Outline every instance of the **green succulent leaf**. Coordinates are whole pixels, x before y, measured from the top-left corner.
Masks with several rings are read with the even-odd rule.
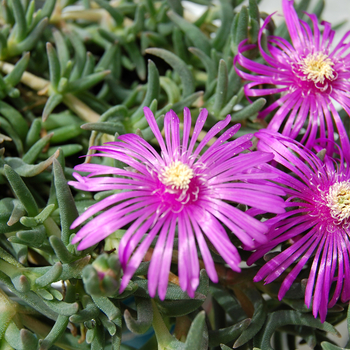
[[[267,315],[267,307],[265,302],[263,298],[259,292],[255,288],[250,285],[246,286],[242,285],[241,288],[242,292],[246,295],[251,302],[254,307],[254,312],[249,325],[246,329],[243,329],[243,331],[235,342],[233,347],[238,347],[246,343],[256,335],[262,327],[266,319]]]
[[[63,101],[63,97],[61,94],[57,93],[52,93],[49,97],[45,105],[45,107],[42,114],[42,119],[44,123],[46,121],[48,117],[59,104]]]
[[[168,14],[169,18],[188,36],[195,46],[199,48],[201,50],[209,56],[212,46],[209,40],[200,29],[180,16],[176,13],[172,11],[169,11]]]
[[[255,115],[255,114],[259,112],[266,103],[266,100],[263,98],[259,98],[250,105],[237,112],[233,114],[232,115],[232,121],[236,122],[239,121],[244,120]]]
[[[149,54],[152,54],[165,60],[179,75],[181,79],[182,83],[182,97],[186,97],[193,93],[195,89],[194,86],[194,81],[193,76],[191,72],[185,63],[185,62],[169,51],[163,49],[155,48],[150,48],[145,51]]]
[[[60,337],[65,331],[67,327],[69,321],[69,317],[67,316],[59,315],[54,325],[47,336],[40,343],[40,350],[48,350]]]
[[[42,138],[37,141],[23,156],[22,158],[23,162],[27,163],[28,164],[33,164],[43,150],[43,149],[50,141],[53,135],[53,133],[49,133]]]
[[[248,37],[248,19],[249,17],[247,8],[244,6],[242,6],[241,10],[238,15],[237,13],[234,19],[233,34],[233,51],[235,55],[239,52],[237,50],[239,43]]]
[[[58,262],[52,266],[47,272],[40,277],[36,279],[35,284],[39,286],[40,287],[44,287],[49,285],[54,282],[58,281],[60,276],[61,276],[63,270],[62,265],[60,262]]]
[[[184,349],[187,350],[203,350],[208,349],[208,331],[205,322],[205,312],[201,310],[197,315],[193,321],[190,328],[186,341]]]
[[[41,36],[45,28],[48,24],[48,20],[47,18],[43,18],[32,31],[28,34],[26,36],[24,40],[8,47],[8,53],[10,56],[14,56],[22,54],[24,51],[28,51],[32,49],[36,44]]]
[[[115,21],[117,25],[118,26],[122,25],[123,21],[123,14],[116,8],[111,6],[107,1],[103,0],[96,0],[96,3],[101,7],[105,9],[112,17]]]
[[[58,85],[61,75],[61,69],[59,60],[56,51],[52,45],[51,43],[47,43],[46,46],[47,54],[49,63],[50,79],[51,85],[53,89],[57,90]]]
[[[146,332],[150,327],[152,325],[153,317],[152,305],[150,299],[142,298],[135,298],[137,310],[137,320],[134,319],[129,311],[130,310],[125,310],[124,314],[124,318],[127,326],[130,331],[137,334],[142,334]]]
[[[8,165],[5,165],[4,170],[5,175],[7,178],[12,189],[16,196],[22,204],[25,209],[30,216],[35,216],[39,213],[39,209],[33,196],[24,182],[21,178],[19,174]]]
[[[322,349],[325,350],[348,350],[348,349],[341,347],[339,347],[335,345],[328,342],[322,342],[321,345]]]
[[[60,209],[60,213],[62,233],[62,243],[67,246],[69,242],[69,238],[73,231],[71,231],[70,227],[75,219],[78,217],[78,212],[75,205],[74,199],[71,193],[70,189],[68,185],[61,166],[58,161],[54,161],[53,167],[54,181],[55,185],[58,204]],[[70,260],[72,255],[68,254],[66,259]],[[56,240],[59,245],[61,244]]]
[[[147,108],[151,104],[153,100],[158,99],[159,95],[160,86],[159,81],[159,73],[157,68],[153,61],[149,59],[148,64],[148,78],[147,91],[144,99],[141,104],[136,111],[132,114],[130,118],[130,122],[134,124],[140,121],[141,117],[143,122],[133,126],[136,127],[143,128],[148,125],[143,115],[144,115],[143,111],[143,107],[147,106]]]
[[[28,65],[30,57],[30,53],[26,52],[22,57],[16,64],[13,70],[6,76],[4,78],[5,83],[12,87],[16,85],[20,82],[20,80]]]
[[[215,38],[212,42],[213,47],[218,51],[222,50],[225,45],[231,30],[231,23],[233,22],[234,14],[234,10],[232,6],[231,1],[227,0],[220,0],[220,15],[221,23],[219,28],[215,34]]]
[[[54,162],[52,161],[57,158],[59,154],[59,151],[55,150],[46,160],[37,164],[28,164],[24,163],[22,159],[16,157],[16,158],[9,157],[5,158],[5,162],[13,168],[20,176],[25,177],[33,177],[41,173]]]
[[[214,331],[209,331],[209,346],[217,346],[221,344],[222,343],[227,343],[231,342],[235,340],[241,335],[243,331],[247,329],[251,322],[251,319],[247,318],[229,327],[224,328]]]
[[[263,350],[273,350],[270,344],[271,338],[273,334],[277,328],[285,325],[289,325],[306,326],[311,327],[333,333],[334,334],[338,334],[335,328],[330,324],[326,322],[321,323],[319,319],[315,319],[312,315],[300,313],[295,311],[287,310],[282,311],[277,311],[272,313],[268,315],[267,321],[265,323],[264,327],[256,338],[254,338],[254,345],[259,347]]]

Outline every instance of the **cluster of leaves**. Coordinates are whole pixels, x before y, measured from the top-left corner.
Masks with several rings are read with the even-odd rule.
[[[7,0],[0,5],[0,119],[0,141],[3,145],[0,157],[0,349],[7,349],[192,349],[254,349],[271,349],[271,337],[276,349],[282,349],[282,342],[290,349],[296,349],[298,335],[312,347],[327,350],[339,349],[326,336],[326,332],[337,333],[333,326],[346,318],[346,310],[338,304],[323,324],[313,317],[303,303],[303,283],[295,283],[284,300],[280,303],[276,298],[279,281],[266,286],[254,285],[251,281],[256,271],[255,266],[239,274],[226,269],[220,257],[215,258],[221,279],[218,285],[210,284],[204,270],[201,274],[201,282],[193,300],[178,287],[175,262],[165,301],[150,299],[147,289],[148,262],[143,262],[124,292],[119,294],[118,289],[121,270],[116,251],[123,231],[117,232],[96,247],[80,252],[70,242],[74,231],[69,228],[74,219],[90,205],[110,194],[103,191],[94,195],[80,191],[72,194],[66,182],[72,178],[73,166],[81,161],[78,156],[88,153],[88,146],[115,139],[120,133],[138,133],[148,140],[154,138],[141,110],[148,105],[162,127],[164,113],[172,109],[178,114],[188,105],[194,116],[203,106],[210,111],[207,128],[230,113],[233,123],[240,122],[242,127],[236,137],[264,127],[263,122],[256,122],[256,115],[267,101],[258,98],[252,105],[245,99],[241,82],[231,64],[239,42],[247,38],[254,44],[257,40],[261,14],[255,0],[237,10],[241,0],[220,0],[218,4],[207,0],[195,0],[206,9],[199,18],[193,19],[180,0],[96,1],[47,0],[39,10],[35,1]],[[115,160],[93,160],[121,167]],[[309,1],[302,1],[299,10],[308,5]],[[282,26],[276,29],[283,35]]]

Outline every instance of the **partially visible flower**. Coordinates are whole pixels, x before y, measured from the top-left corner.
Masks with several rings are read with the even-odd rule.
[[[247,263],[251,264],[281,243],[289,242],[291,245],[265,264],[255,276],[254,281],[260,281],[264,279],[268,284],[286,272],[285,277],[279,291],[278,297],[280,301],[309,260],[311,267],[306,285],[305,302],[308,308],[312,304],[314,318],[319,314],[323,323],[327,314],[327,307],[333,307],[339,298],[344,302],[350,299],[350,169],[344,162],[341,151],[339,162],[325,155],[324,163],[316,155],[299,143],[281,135],[266,131],[260,131],[255,135],[259,138],[258,149],[264,151],[274,153],[274,160],[286,168],[290,174],[277,170],[279,177],[275,180],[284,185],[288,196],[286,213],[280,214],[267,221],[270,229],[267,235],[268,243],[258,246],[256,252],[249,258]],[[333,282],[335,284],[333,294],[331,290]]]
[[[245,92],[247,96],[259,96],[280,94],[279,98],[259,114],[259,118],[263,118],[278,108],[267,128],[279,132],[294,139],[300,134],[306,121],[307,124],[301,142],[311,149],[316,139],[325,137],[334,141],[334,122],[337,129],[344,154],[350,153],[350,145],[347,134],[340,117],[334,105],[334,101],[340,104],[350,116],[350,65],[349,42],[345,42],[350,35],[348,31],[335,48],[331,49],[334,33],[329,22],[322,22],[324,29],[321,34],[316,14],[307,14],[312,22],[312,28],[304,21],[299,19],[293,6],[293,0],[282,0],[283,11],[292,43],[278,36],[267,36],[267,53],[263,44],[262,35],[271,17],[267,17],[259,33],[258,40],[259,50],[267,65],[252,61],[242,55],[247,51],[255,47],[255,45],[247,44],[246,40],[240,43],[234,63],[238,74],[246,80],[252,81],[245,86]],[[327,147],[327,152],[330,156],[333,151],[333,142],[323,145]],[[255,74],[250,74],[240,70],[239,65]],[[262,84],[275,85],[261,88]]]
[[[197,145],[196,142],[206,120],[208,113],[205,109],[201,111],[190,139],[191,117],[189,109],[185,108],[182,142],[180,138],[180,120],[173,111],[166,113],[164,123],[165,143],[150,108],[144,108],[145,117],[159,144],[161,155],[147,142],[138,135],[130,134],[119,136],[119,141],[92,148],[102,152],[94,155],[117,159],[127,164],[131,169],[121,169],[103,165],[89,164],[77,165],[76,170],[91,173],[84,177],[75,173],[76,182],[71,181],[70,186],[87,191],[122,190],[89,207],[73,224],[72,228],[77,227],[93,215],[102,212],[80,229],[74,238],[73,243],[81,242],[77,249],[84,249],[97,243],[115,231],[129,225],[119,244],[119,257],[124,273],[121,284],[121,292],[126,287],[154,239],[158,235],[148,272],[150,296],[155,296],[157,290],[161,299],[165,298],[173,250],[174,237],[178,236],[178,271],[181,288],[192,297],[199,283],[199,262],[196,244],[198,246],[207,272],[212,281],[217,282],[218,278],[206,240],[209,240],[228,265],[235,271],[239,271],[240,256],[236,248],[231,242],[222,224],[235,234],[246,245],[252,247],[255,241],[261,243],[266,242],[265,234],[268,226],[233,206],[232,202],[245,204],[251,207],[274,213],[283,213],[284,201],[277,195],[284,195],[283,191],[267,180],[275,177],[272,173],[258,169],[272,159],[273,155],[263,152],[250,152],[241,154],[252,146],[250,139],[253,135],[247,135],[232,141],[227,141],[240,129],[238,124],[227,130],[209,147],[201,154],[208,142],[230,123],[231,117],[217,123]]]

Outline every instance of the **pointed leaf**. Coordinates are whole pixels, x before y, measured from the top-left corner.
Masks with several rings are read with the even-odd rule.
[[[183,111],[184,107],[190,106],[199,99],[203,96],[203,91],[198,91],[182,99],[178,102],[173,104],[171,107],[175,112],[176,113],[180,113]]]
[[[178,14],[178,15],[182,17],[183,15],[183,8],[180,0],[167,0],[168,3],[174,12]]]
[[[11,56],[13,56],[21,54],[25,51],[29,51],[36,45],[44,30],[48,23],[48,19],[44,17],[38,24],[25,38],[24,40],[12,47],[9,47],[9,52]]]
[[[209,346],[213,346],[212,347],[220,345],[220,343],[228,343],[233,341],[237,339],[242,333],[250,324],[251,323],[251,319],[247,318],[229,327],[223,328],[216,330],[213,331],[209,331]]]
[[[117,133],[121,135],[126,133],[125,128],[125,126],[120,122],[99,122],[95,123],[91,123],[83,124],[81,127],[82,129],[91,131],[95,131],[111,135],[113,135],[113,136]]]
[[[137,321],[132,317],[129,310],[125,310],[124,314],[124,318],[126,323],[127,328],[132,332],[138,334],[142,334],[146,332],[150,327],[152,325],[153,317],[152,305],[150,299],[142,298],[135,298],[137,310]]]
[[[199,58],[204,66],[208,75],[207,77],[206,86],[208,87],[211,82],[215,79],[216,75],[216,67],[214,61],[207,55],[201,50],[195,47],[190,47],[188,50]]]
[[[119,318],[121,318],[121,312],[119,308],[115,306],[116,305],[112,302],[111,302],[109,298],[101,296],[97,296],[93,295],[95,296],[91,296],[93,300],[97,307],[99,307],[101,311],[105,313],[109,320],[115,320]]]
[[[107,1],[103,0],[95,0],[95,1],[98,5],[106,10],[112,17],[115,21],[117,25],[117,26],[121,26],[124,18],[122,13],[117,9],[119,8],[112,7]]]
[[[328,342],[325,342],[325,341],[321,343],[321,346],[323,350],[348,350],[350,349],[346,349],[342,347],[339,347]]]
[[[184,350],[204,350],[208,349],[208,333],[207,328],[205,322],[205,311],[200,311],[197,315],[193,321],[190,328],[186,341]]]
[[[267,307],[265,301],[261,295],[253,286],[249,285],[248,286],[242,285],[241,288],[242,292],[246,295],[253,305],[254,311],[250,324],[248,328],[243,330],[242,334],[239,337],[235,342],[234,345],[235,348],[240,346],[244,344],[254,337],[260,330],[264,324],[267,316]]]
[[[57,53],[60,64],[61,71],[63,72],[65,69],[69,60],[70,60],[70,56],[66,41],[59,30],[53,30],[53,35],[55,43],[55,45],[57,49]]]
[[[27,163],[28,164],[33,164],[40,154],[45,146],[49,143],[50,140],[53,135],[53,133],[49,133],[42,138],[37,141],[24,155],[22,158],[23,162]]]
[[[246,39],[248,36],[248,11],[246,7],[242,6],[240,13],[236,15],[234,20],[236,25],[233,33],[234,35],[233,39],[233,43],[234,47],[233,48],[234,54],[237,54],[237,50],[239,43]]]
[[[46,305],[50,307],[50,309],[57,313],[58,315],[69,316],[70,316],[77,313],[79,309],[79,305],[77,302],[71,303],[55,300],[47,300],[43,299],[43,300]]]
[[[48,350],[58,339],[65,332],[69,322],[69,317],[67,316],[59,315],[54,325],[47,336],[41,341],[40,346],[40,350]]]
[[[18,134],[15,130],[7,120],[1,117],[0,118],[0,128],[4,130],[9,137],[11,138],[15,145],[18,153],[21,155],[22,155],[23,151],[23,145],[21,140]]]
[[[57,90],[58,84],[61,77],[61,69],[59,60],[56,51],[52,45],[49,41],[46,45],[47,55],[49,63],[50,80],[51,84],[54,90]]]
[[[138,109],[134,112],[130,118],[130,123],[134,124],[141,119],[145,120],[144,116],[143,109],[145,106],[149,107],[153,100],[159,98],[160,85],[159,84],[159,74],[158,70],[156,66],[152,60],[148,60],[148,68],[147,87],[147,91],[144,99]],[[140,127],[139,125],[134,127]]]
[[[36,279],[35,284],[39,286],[40,287],[44,287],[49,285],[54,282],[58,281],[63,269],[62,268],[62,264],[59,262],[58,262],[50,268],[45,274],[40,277]]]
[[[75,219],[78,217],[78,212],[75,205],[75,202],[68,185],[62,169],[58,161],[54,161],[53,168],[55,188],[56,188],[57,199],[60,211],[61,222],[62,234],[62,240],[65,245],[68,245],[69,241],[69,238],[73,231],[70,230],[70,227]]]
[[[215,34],[215,37],[212,42],[213,47],[217,50],[220,51],[222,50],[228,39],[230,32],[231,27],[231,23],[233,22],[234,15],[234,11],[230,1],[224,0],[220,0],[220,17],[221,23],[219,27],[219,28]]]
[[[146,68],[144,59],[142,55],[141,54],[140,49],[136,43],[135,41],[132,41],[128,43],[124,43],[124,45],[123,45],[127,52],[131,60],[134,64],[136,68],[136,71],[139,77],[142,81],[146,79]]]
[[[233,114],[232,115],[232,122],[235,122],[247,119],[260,111],[266,103],[266,99],[262,98],[259,98],[250,105]]]
[[[220,60],[219,65],[218,75],[216,88],[215,97],[215,101],[213,107],[213,111],[220,111],[223,107],[226,100],[228,81],[228,77],[227,68],[226,64],[224,60]]]
[[[180,27],[180,28],[190,39],[193,42],[194,46],[198,48],[208,55],[210,54],[210,52],[211,48],[212,48],[209,40],[201,30],[193,24],[189,22],[179,15],[172,11],[168,11],[168,16],[174,23]]]
[[[165,60],[179,75],[181,79],[182,83],[182,96],[187,97],[193,93],[195,89],[194,84],[194,80],[193,76],[191,72],[187,66],[184,61],[179,58],[174,54],[164,49],[156,48],[150,48],[145,51],[149,54],[152,54]]]
[[[56,129],[51,130],[54,135],[52,136],[51,141],[50,139],[51,144],[55,144],[59,143],[60,144],[65,142],[78,136],[82,133],[82,131],[79,125],[75,124],[71,125],[67,125]]]
[[[5,165],[4,170],[7,178],[15,195],[20,201],[29,215],[32,216],[36,216],[39,212],[39,210],[35,200],[28,188],[23,181],[18,173],[14,170],[8,165]]]
[[[17,42],[20,42],[26,37],[27,33],[27,23],[26,21],[24,9],[20,0],[12,0],[13,4],[12,8],[15,19],[16,25],[15,23],[16,33],[16,37],[15,37]]]
[[[312,315],[300,313],[295,311],[284,310],[274,312],[269,315],[263,329],[259,334],[259,337],[254,337],[254,345],[257,346],[257,345],[263,350],[273,350],[271,346],[271,338],[276,329],[283,326],[290,325],[306,326],[316,328],[324,331],[333,333],[334,334],[338,334],[335,328],[330,324],[326,322],[322,323],[319,319],[315,319]]]
[[[106,71],[94,73],[71,82],[68,82],[66,86],[65,87],[65,91],[63,92],[71,93],[82,92],[80,91],[88,90],[95,85],[103,80],[110,72],[109,70]]]
[[[27,149],[31,147],[40,139],[41,125],[41,120],[40,118],[36,118],[32,123],[28,132],[26,138],[25,144]]]
[[[54,153],[48,159],[40,163],[33,165],[24,163],[21,158],[5,158],[5,160],[20,176],[25,177],[32,177],[39,174],[45,170],[46,168],[52,164],[53,160],[57,158],[59,154],[59,150]]]
[[[42,114],[42,118],[43,122],[45,122],[54,109],[55,108],[63,101],[63,96],[60,94],[56,93],[52,93],[49,97],[46,103]]]
[[[64,263],[70,263],[76,260],[78,258],[68,251],[65,245],[62,241],[62,240],[55,236],[51,236],[49,239],[51,247],[52,247],[55,252],[58,259]]]
[[[12,86],[14,86],[18,84],[23,74],[26,69],[29,62],[30,56],[30,52],[26,52],[22,57],[16,64],[13,70],[5,77],[4,76],[4,81],[8,84]]]

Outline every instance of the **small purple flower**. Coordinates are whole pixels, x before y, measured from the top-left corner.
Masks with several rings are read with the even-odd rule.
[[[74,221],[72,228],[75,228],[95,214],[100,213],[81,228],[74,238],[73,243],[81,242],[77,249],[84,249],[97,243],[115,231],[126,226],[127,229],[119,244],[119,257],[124,273],[121,283],[121,291],[124,290],[154,239],[158,235],[148,272],[150,296],[155,296],[157,289],[159,297],[164,299],[166,292],[175,235],[178,239],[178,271],[181,288],[192,297],[199,283],[199,262],[197,250],[198,246],[208,274],[212,281],[217,282],[218,278],[206,240],[210,241],[220,255],[233,270],[239,271],[240,256],[236,248],[231,242],[222,224],[236,235],[245,245],[253,247],[254,242],[265,243],[267,226],[234,206],[232,202],[244,204],[251,207],[275,213],[283,213],[284,202],[278,195],[285,195],[283,191],[267,180],[276,177],[273,173],[259,169],[272,159],[274,155],[263,152],[241,152],[248,150],[252,145],[250,139],[252,135],[243,136],[233,141],[227,141],[239,130],[239,125],[233,126],[226,131],[209,147],[205,149],[207,143],[230,123],[231,117],[219,122],[207,132],[201,142],[196,143],[207,117],[208,113],[206,109],[201,110],[190,139],[191,117],[189,109],[185,108],[182,137],[180,141],[180,120],[172,110],[165,115],[164,125],[165,143],[150,108],[144,108],[145,117],[159,144],[161,155],[147,142],[135,133],[119,136],[119,142],[110,142],[102,146],[96,146],[92,149],[103,152],[94,155],[117,159],[127,164],[131,168],[121,169],[103,165],[89,164],[78,165],[75,170],[91,173],[84,177],[76,173],[74,175],[78,182],[73,181],[69,184],[80,190],[89,191],[120,190],[118,192],[93,205]]]
[[[345,165],[341,150],[339,160],[335,160],[325,155],[324,163],[313,153],[298,142],[284,136],[267,131],[259,131],[256,135],[259,139],[258,150],[275,153],[274,160],[288,170],[291,174],[275,169],[279,176],[275,181],[285,186],[285,190],[288,196],[286,213],[280,214],[266,222],[270,227],[267,237],[269,242],[258,247],[246,263],[251,264],[281,243],[289,242],[291,245],[265,264],[254,277],[255,282],[265,279],[265,283],[270,283],[282,274],[287,273],[279,290],[278,297],[280,301],[309,260],[311,267],[307,281],[305,295],[305,302],[308,308],[312,304],[314,318],[319,314],[323,323],[327,314],[327,307],[333,307],[339,298],[344,302],[350,299],[350,173],[349,167]],[[332,294],[331,286],[335,284]]]
[[[295,139],[300,133],[306,121],[307,125],[301,141],[311,150],[317,138],[334,140],[334,122],[337,129],[343,150],[345,155],[350,152],[350,145],[348,137],[340,117],[333,103],[334,101],[340,104],[350,116],[350,65],[349,40],[350,32],[346,33],[337,46],[331,50],[331,46],[335,32],[331,28],[331,24],[327,22],[321,22],[324,28],[321,34],[316,15],[306,13],[312,22],[312,28],[304,21],[298,18],[293,5],[293,0],[282,0],[283,11],[292,43],[278,36],[267,36],[267,46],[268,52],[265,51],[262,35],[272,15],[266,19],[259,33],[258,40],[259,50],[267,65],[255,62],[242,55],[257,45],[247,44],[246,40],[240,43],[234,63],[238,74],[246,80],[252,81],[245,86],[245,92],[247,96],[259,96],[280,94],[279,98],[259,114],[259,118],[263,118],[276,109],[278,109],[269,124],[268,129],[281,132],[285,135]],[[325,144],[328,155],[332,154],[334,146],[332,142]],[[250,74],[240,70],[237,64],[254,73]],[[261,89],[262,84],[275,85]]]

